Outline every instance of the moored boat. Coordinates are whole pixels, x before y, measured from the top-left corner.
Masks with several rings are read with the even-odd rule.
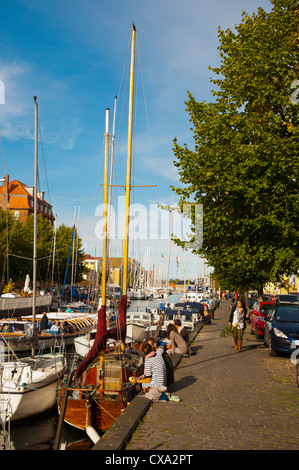
[[[74,313],[60,312],[51,312],[47,314],[49,321],[49,328],[41,331],[40,326],[42,315],[35,315],[35,338],[36,348],[41,348],[45,351],[49,351],[54,345],[62,343],[66,346],[71,346],[74,342],[75,338],[85,335],[95,328],[97,318],[97,314],[83,315],[79,315]],[[0,338],[1,352],[7,354],[11,351],[18,353],[26,352],[31,345],[32,341],[32,316],[18,318],[4,319],[0,320]],[[51,327],[57,321],[59,325],[57,331],[52,331]]]
[[[67,362],[62,348],[52,354],[40,355],[35,355],[36,337],[36,281],[37,259],[37,174],[38,161],[37,159],[38,139],[38,122],[37,109],[38,109],[36,97],[34,97],[35,107],[35,170],[34,203],[33,270],[33,280],[32,327],[30,337],[26,338],[31,344],[31,355],[21,359],[17,357],[14,351],[11,351],[13,357],[6,362],[3,354],[1,354],[0,373],[0,414],[2,423],[13,420],[29,417],[47,410],[54,405],[56,397],[57,389],[67,369]]]
[[[127,331],[127,335],[134,340],[132,341],[140,342],[144,340],[146,335],[146,328],[154,323],[154,315],[150,312],[143,312],[137,311],[135,312],[131,311],[127,312],[126,319]]]
[[[56,401],[57,390],[67,370],[67,362],[64,354],[59,353],[57,354],[44,354],[40,356],[29,357],[19,360],[18,358],[14,361],[6,362],[2,362],[0,366],[0,416],[3,423],[26,418],[43,412],[54,406]]]
[[[29,315],[32,313],[33,303],[33,296],[28,296],[24,297],[20,295],[11,293],[9,294],[2,294],[0,298],[0,319],[9,317],[14,316]],[[52,297],[49,293],[44,295],[36,295],[35,301],[36,311],[37,313],[41,313],[44,311],[48,311],[52,302]]]
[[[127,157],[125,219],[124,239],[123,248],[124,249],[122,279],[122,293],[116,318],[116,327],[107,329],[106,301],[107,273],[107,237],[109,146],[109,110],[106,110],[105,153],[104,176],[103,236],[102,279],[102,305],[98,312],[98,318],[96,335],[92,347],[81,363],[72,373],[69,386],[61,390],[58,399],[58,406],[60,417],[73,426],[85,430],[95,443],[99,438],[98,432],[107,430],[118,417],[127,404],[127,391],[131,384],[128,377],[140,375],[144,358],[135,352],[134,358],[125,351],[127,299],[128,279],[129,225],[129,217],[131,182],[132,133],[133,123],[133,106],[135,43],[136,28],[133,23],[131,46],[131,61],[128,134]],[[107,345],[108,339],[114,339],[119,346],[118,350],[110,351]]]
[[[121,413],[127,404],[127,398],[126,393],[130,385],[129,377],[134,376],[138,377],[141,373],[143,368],[143,357],[136,351],[125,353],[116,349],[112,351],[107,350],[102,364],[99,357],[89,365],[80,378],[80,386],[70,383],[70,389],[61,387],[58,397],[58,406],[60,412],[64,394],[69,392],[64,418],[65,422],[76,428],[87,431],[92,428],[101,433],[106,431]]]

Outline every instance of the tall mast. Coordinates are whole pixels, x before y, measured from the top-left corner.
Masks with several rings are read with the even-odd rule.
[[[32,317],[33,333],[35,330],[36,308],[36,265],[37,259],[36,261],[37,255],[37,191],[38,169],[38,109],[37,98],[38,97],[34,96],[35,110],[35,144],[34,175],[34,229],[33,252],[33,298]],[[32,357],[35,353],[34,347],[32,347]]]
[[[128,126],[127,160],[126,190],[125,224],[124,245],[124,257],[123,280],[123,295],[126,295],[127,289],[128,263],[128,256],[129,234],[129,213],[130,201],[131,179],[131,169],[132,147],[133,112],[134,86],[135,53],[135,44],[136,28],[133,22],[132,29],[131,58],[130,77],[129,109]]]
[[[170,288],[169,287],[169,270],[170,262],[171,244],[171,239],[173,227],[173,210],[171,210],[171,214],[170,229],[169,250],[168,253],[167,272],[166,283],[166,289]]]
[[[116,111],[117,97],[118,96],[115,96],[114,109],[113,119],[112,132],[111,154],[110,170],[109,185],[108,206],[108,231],[109,233],[111,227],[110,223],[111,219],[111,206],[112,190],[113,172],[114,158],[115,136]],[[110,240],[107,234],[107,250],[108,256],[109,258],[110,248]],[[109,267],[109,262],[108,265]]]
[[[117,96],[115,96],[114,107],[113,121],[112,132],[112,136],[111,153],[110,172],[109,194],[109,199],[108,203],[109,207],[109,211],[110,213],[111,202],[112,182],[113,173],[114,157],[115,137],[115,132],[116,114]]]
[[[107,208],[108,204],[108,176],[109,154],[109,109],[106,109],[105,134],[105,152],[104,175],[104,199],[103,222],[103,245],[102,268],[102,306],[106,305],[106,284],[107,262],[107,236],[108,214]]]

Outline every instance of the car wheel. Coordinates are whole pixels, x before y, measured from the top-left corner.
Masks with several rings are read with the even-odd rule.
[[[272,349],[272,345],[271,336],[269,339],[269,355],[273,357],[273,356],[277,356],[277,353]]]
[[[253,335],[254,335],[254,329],[253,331],[251,324],[250,327],[250,334]]]

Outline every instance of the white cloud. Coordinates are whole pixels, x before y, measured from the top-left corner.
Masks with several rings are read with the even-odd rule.
[[[0,127],[2,136],[10,140],[27,139],[34,139],[34,102],[33,97],[37,96],[38,107],[39,111],[39,124],[43,143],[54,144],[61,148],[70,150],[74,148],[74,143],[81,130],[77,114],[70,108],[71,94],[68,84],[62,79],[58,79],[46,75],[33,64],[26,63],[17,59],[14,61],[0,61],[0,80],[2,80],[5,86],[5,104],[0,106]]]
[[[23,137],[28,138],[32,129],[33,118],[28,122],[29,114],[29,105],[26,101],[26,93],[23,86],[23,82],[30,72],[30,69],[27,64],[16,61],[10,63],[6,62],[0,61],[0,78],[3,82],[5,86],[5,104],[0,106],[0,122],[1,132],[3,136],[13,140]],[[32,100],[32,110],[33,108],[33,98]]]

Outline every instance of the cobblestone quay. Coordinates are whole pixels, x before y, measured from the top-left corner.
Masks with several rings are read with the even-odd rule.
[[[245,331],[242,352],[234,351],[232,335],[221,338],[220,334],[228,324],[229,307],[225,300],[215,312],[215,317],[211,325],[205,326],[196,337],[192,345],[195,354],[188,358],[183,357],[175,371],[175,381],[170,390],[181,397],[181,402],[153,403],[125,446],[124,450],[149,450],[153,451],[194,450],[297,450],[299,431],[299,390],[296,385],[295,368],[288,357],[270,357],[261,340],[257,340],[250,333],[249,324]]]

